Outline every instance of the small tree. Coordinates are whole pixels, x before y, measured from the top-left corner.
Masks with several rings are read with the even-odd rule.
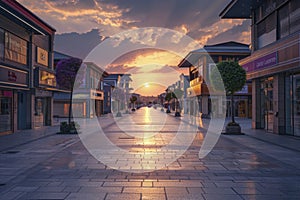
[[[58,62],[57,66],[56,67],[56,80],[58,85],[60,89],[70,90],[70,95],[69,110],[68,123],[70,126],[71,122],[72,104],[71,105],[73,92],[73,87],[76,87],[82,84],[83,82],[84,77],[84,73],[78,73],[82,63],[82,60],[77,58],[70,58],[68,59],[64,59]],[[75,81],[76,79],[76,83],[75,85]],[[77,75],[77,80],[76,78]]]
[[[135,96],[131,96],[130,101],[132,103],[133,107],[132,106],[132,111],[135,111],[135,102],[137,101],[137,97]]]
[[[235,122],[234,115],[234,96],[235,92],[240,91],[244,86],[246,82],[246,72],[238,63],[238,62],[229,61],[225,61],[217,64],[217,69],[221,75],[225,90],[227,95],[230,95],[231,99],[231,122],[226,126],[234,126],[234,125],[238,126],[239,125]],[[215,83],[219,81],[217,77],[213,75],[212,79]],[[217,73],[211,73],[214,75]]]
[[[120,117],[122,116],[120,110],[120,102],[123,98],[124,101],[125,97],[124,90],[118,87],[115,87],[113,90],[112,95],[113,99],[117,101],[117,112],[116,117]]]
[[[178,110],[179,100],[177,99],[181,99],[184,93],[181,89],[175,89],[174,92],[173,91],[176,100],[175,105],[175,111],[176,109],[175,114],[176,117],[180,117],[180,112]]]
[[[173,92],[167,91],[167,93],[165,97],[165,99],[168,103],[168,107],[166,112],[168,113],[172,112],[170,110],[170,101],[174,98],[176,98],[175,94]]]

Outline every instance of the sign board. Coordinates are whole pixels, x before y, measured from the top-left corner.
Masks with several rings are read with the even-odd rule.
[[[11,68],[10,67],[2,66],[0,64],[0,83],[10,84],[13,85],[27,87],[28,85],[28,72]]]
[[[45,50],[39,47],[37,47],[37,63],[44,65],[44,66],[48,66],[48,51]]]
[[[269,54],[265,56],[259,58],[242,66],[247,72],[250,72],[265,69],[270,67],[276,65],[278,61],[277,60],[277,52],[275,52],[270,54]]]

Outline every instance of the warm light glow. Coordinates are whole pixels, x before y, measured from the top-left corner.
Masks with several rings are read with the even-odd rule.
[[[150,84],[149,83],[145,83],[144,86],[144,87],[149,88],[150,86]]]

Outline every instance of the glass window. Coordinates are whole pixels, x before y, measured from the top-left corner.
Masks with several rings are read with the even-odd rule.
[[[286,5],[281,8],[278,13],[279,25],[279,38],[282,38],[288,36],[290,32],[290,28],[289,15],[289,8],[287,3]]]
[[[275,13],[272,14],[267,17],[267,18],[260,22],[257,26],[258,44],[258,48],[261,48],[276,41],[276,22],[277,22]]]
[[[0,60],[3,60],[4,56],[4,30],[2,29],[0,29]]]
[[[11,131],[12,129],[12,100],[11,98],[1,97],[0,98],[0,132],[2,132]]]
[[[5,59],[8,59],[12,61],[26,65],[27,65],[27,41],[24,40],[8,32],[5,32]]]
[[[298,0],[292,0],[291,3],[291,7],[290,7],[291,9],[289,13],[290,19],[290,32],[293,33],[300,30],[300,1]]]

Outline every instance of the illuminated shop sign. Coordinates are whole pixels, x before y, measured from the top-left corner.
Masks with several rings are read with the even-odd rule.
[[[248,72],[250,72],[265,69],[273,66],[277,64],[277,52],[273,52],[275,53],[272,53],[257,59],[242,66]]]
[[[48,51],[45,50],[39,47],[37,47],[37,63],[44,65],[44,66],[48,66]]]
[[[28,85],[28,72],[11,68],[3,66],[0,66],[0,83],[2,83],[14,85],[27,87]]]
[[[42,70],[40,70],[39,73],[39,84],[42,85],[54,87],[56,87],[56,82],[55,75],[56,74],[52,73]]]

